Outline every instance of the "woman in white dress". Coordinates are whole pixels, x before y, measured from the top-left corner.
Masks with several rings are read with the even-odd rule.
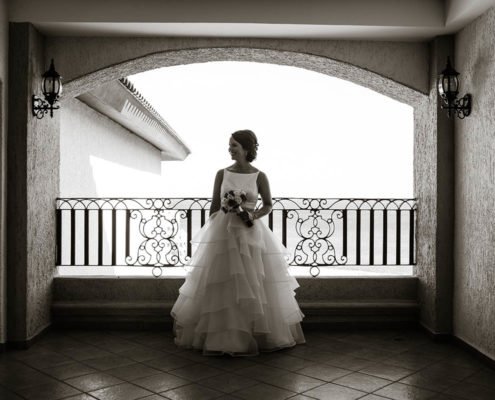
[[[271,212],[272,202],[268,180],[265,174],[250,164],[256,157],[258,145],[255,134],[248,130],[233,132],[229,142],[229,151],[235,164],[218,171],[215,180],[209,220],[192,241],[197,247],[189,263],[191,268],[186,277],[185,282],[179,290],[179,296],[171,311],[174,322],[175,343],[180,347],[202,349],[204,355],[214,355],[229,354],[233,356],[257,355],[261,351],[272,351],[306,342],[300,324],[304,316],[297,303],[294,290],[299,287],[295,278],[289,274],[285,257],[287,250],[266,225],[259,219]],[[221,199],[226,192],[237,189],[246,192],[247,199],[242,205],[253,225],[249,226],[237,214],[220,210]],[[255,211],[258,195],[262,196],[263,207]]]

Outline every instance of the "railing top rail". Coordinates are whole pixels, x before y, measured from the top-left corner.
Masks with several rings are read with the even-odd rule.
[[[211,198],[203,197],[174,197],[164,198],[158,197],[154,198],[56,198],[56,209],[89,210],[132,210],[136,209],[145,210],[208,210],[211,203]],[[409,198],[313,198],[291,197],[273,197],[272,202],[274,210],[380,210],[412,210],[417,208],[417,200]]]
[[[191,196],[187,197],[57,197],[56,200],[136,200],[161,199],[159,200],[168,199],[186,199],[207,200],[211,200],[211,197],[197,196]],[[312,200],[316,199],[339,200],[413,200],[417,201],[417,198],[395,198],[367,197],[351,197],[347,198],[333,197],[301,197],[281,196],[273,197],[273,199],[307,199]]]

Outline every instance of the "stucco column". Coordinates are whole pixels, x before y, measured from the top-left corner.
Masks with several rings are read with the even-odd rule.
[[[454,120],[448,118],[445,111],[441,109],[441,105],[437,91],[437,76],[445,69],[448,55],[454,60],[454,36],[441,36],[430,42],[430,88],[426,136],[421,144],[416,143],[415,172],[415,190],[419,205],[418,220],[418,260],[416,272],[419,278],[419,299],[421,308],[420,323],[434,334],[452,334],[452,305],[454,261],[453,257],[454,231]]]
[[[7,157],[6,146],[7,140],[7,106],[8,54],[8,26],[7,7],[6,0],[0,0],[0,350],[4,348],[6,340],[7,321],[6,316],[7,307],[6,258],[6,199]]]
[[[25,345],[50,324],[51,286],[55,269],[55,200],[59,191],[59,116],[56,112],[52,120],[49,115],[40,120],[31,114],[31,94],[41,95],[40,90],[41,76],[48,68],[44,52],[44,38],[29,23],[10,24],[9,39],[9,112],[8,145],[7,242],[7,301],[8,341]]]

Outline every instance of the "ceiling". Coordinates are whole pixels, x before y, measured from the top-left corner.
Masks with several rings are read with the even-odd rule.
[[[14,22],[31,22],[43,33],[49,36],[167,36],[190,37],[243,37],[264,38],[327,39],[421,41],[429,40],[436,36],[455,33],[495,4],[495,0],[248,0],[45,0],[12,0],[8,3],[9,21]]]

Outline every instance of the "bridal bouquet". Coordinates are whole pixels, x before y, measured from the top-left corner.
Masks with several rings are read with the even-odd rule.
[[[242,204],[247,200],[247,196],[245,192],[241,190],[231,190],[226,192],[221,200],[221,208],[225,213],[229,212],[237,214],[248,227],[253,226],[253,223],[249,215],[249,213],[242,208]]]

